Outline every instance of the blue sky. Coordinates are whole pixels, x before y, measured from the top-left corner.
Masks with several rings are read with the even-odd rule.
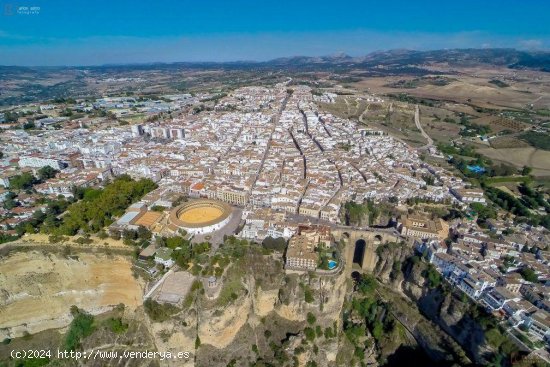
[[[73,0],[0,0],[0,65],[95,65],[104,63],[198,61],[264,60],[278,57],[298,55],[324,55],[341,52],[356,56],[379,50],[398,48],[417,49],[432,49],[466,47],[511,47],[523,49],[550,49],[550,0],[510,0],[414,1],[396,0],[390,1],[258,0],[254,1],[234,0],[187,0],[173,1],[163,0],[135,1]],[[20,6],[40,7],[28,15]]]

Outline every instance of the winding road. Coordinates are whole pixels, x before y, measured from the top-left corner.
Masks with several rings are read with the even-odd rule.
[[[416,126],[420,131],[423,137],[427,139],[428,143],[424,146],[418,149],[427,149],[432,146],[433,146],[433,141],[429,135],[424,131],[421,125],[420,118],[420,114],[419,107],[420,106],[416,105],[415,110],[415,116],[414,118]]]

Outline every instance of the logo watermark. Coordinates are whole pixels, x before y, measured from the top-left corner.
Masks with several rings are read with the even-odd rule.
[[[11,4],[5,4],[4,7],[4,13],[3,11],[4,16],[27,15],[36,15],[40,14],[41,8],[40,6],[23,5]]]

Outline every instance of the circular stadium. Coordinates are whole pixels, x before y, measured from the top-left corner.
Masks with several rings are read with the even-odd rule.
[[[227,204],[220,201],[208,199],[200,199],[185,203],[173,209],[170,213],[169,220],[171,225],[177,228],[173,229],[183,229],[189,233],[196,234],[203,234],[213,232],[222,228],[230,221],[232,213],[231,207]]]

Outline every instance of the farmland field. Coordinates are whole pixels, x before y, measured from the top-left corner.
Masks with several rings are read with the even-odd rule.
[[[505,149],[483,148],[477,149],[479,153],[483,154],[494,161],[506,163],[513,165],[518,168],[525,166],[529,166],[533,168],[533,176],[550,176],[550,151],[539,150],[532,147],[526,147],[524,148],[511,148]]]

